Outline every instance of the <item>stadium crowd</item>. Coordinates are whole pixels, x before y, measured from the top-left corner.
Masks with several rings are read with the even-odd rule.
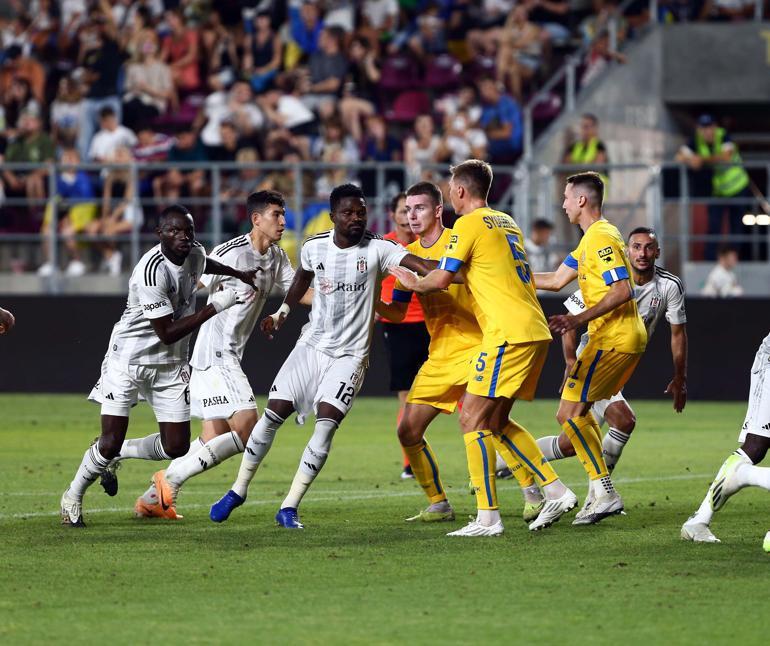
[[[596,0],[582,4],[564,0],[437,0],[290,0],[227,0],[215,3],[204,0],[11,0],[11,13],[0,18],[0,160],[7,162],[67,161],[55,180],[61,232],[110,236],[131,230],[135,220],[152,222],[162,206],[180,198],[200,198],[200,205],[215,197],[207,169],[183,164],[315,161],[342,165],[300,177],[305,206],[326,198],[332,186],[348,179],[361,183],[369,196],[377,189],[373,174],[355,170],[360,161],[403,162],[405,170],[387,174],[393,193],[417,179],[434,179],[429,164],[457,163],[471,156],[497,163],[514,163],[523,149],[522,105],[566,53],[587,45],[581,78],[586,84],[620,54],[609,49],[608,23],[616,16],[620,41],[649,19],[647,3],[639,1],[619,17],[619,0]],[[52,183],[45,169],[4,168],[0,184],[0,231],[49,232]],[[224,203],[226,233],[244,227],[243,199],[254,189],[274,189],[293,195],[296,184],[291,170],[260,171],[232,166],[223,171],[219,197]],[[664,20],[723,15],[722,2],[705,5],[673,1],[659,2]],[[126,168],[76,170],[77,163],[128,163],[134,161],[175,163],[174,169],[143,169],[135,182]],[[105,266],[120,272],[120,262],[106,247]],[[197,221],[206,221],[207,209],[194,209]],[[136,197],[151,209],[138,209]],[[77,244],[69,247],[77,261]],[[72,273],[85,271],[77,262]]]

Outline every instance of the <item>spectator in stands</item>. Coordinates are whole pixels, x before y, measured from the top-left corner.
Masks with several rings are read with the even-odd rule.
[[[134,131],[140,125],[165,113],[169,108],[174,109],[178,101],[170,67],[159,59],[157,39],[153,33],[138,43],[138,50],[133,61],[127,65],[123,99],[123,123]]]
[[[63,150],[61,157],[61,167],[56,179],[57,191],[59,232],[69,253],[70,260],[65,271],[66,276],[75,277],[86,274],[86,264],[81,260],[82,244],[73,237],[85,231],[98,215],[98,206],[93,186],[87,172],[77,168],[81,161],[76,148],[69,147]],[[44,262],[37,271],[40,276],[51,276],[54,268],[50,260],[51,256],[53,205],[49,202],[46,211],[41,232],[44,237],[43,247],[42,247]]]
[[[192,127],[187,127],[178,133],[175,144],[168,153],[168,161],[173,168],[164,174],[153,179],[153,191],[156,199],[165,204],[176,202],[182,197],[199,197],[205,194],[206,190],[205,174],[203,168],[193,168],[188,165],[207,161],[205,149]]]
[[[58,146],[70,147],[77,144],[80,121],[80,114],[83,108],[83,99],[78,85],[69,77],[65,76],[60,80],[56,97],[51,106],[50,122],[53,139]]]
[[[208,147],[206,152],[208,161],[213,162],[235,162],[238,151],[244,147],[238,125],[232,117],[228,117],[220,122],[220,138],[221,142],[218,146]]]
[[[554,250],[552,246],[551,237],[554,227],[553,223],[545,219],[537,219],[532,224],[530,236],[524,240],[524,245],[531,271],[534,272],[548,272],[555,271],[560,263],[560,257]]]
[[[310,56],[308,76],[304,89],[305,93],[302,99],[306,106],[320,113],[322,102],[334,103],[340,94],[348,66],[347,60],[342,50],[342,46],[345,35],[341,28],[333,26],[323,29],[319,37],[318,50]]]
[[[712,236],[706,245],[705,260],[714,260],[717,246],[717,239],[722,233],[724,214],[728,214],[728,229],[731,235],[740,235],[746,233],[742,220],[744,214],[751,211],[750,179],[742,164],[738,148],[724,128],[718,127],[713,115],[704,114],[699,117],[693,138],[677,152],[676,159],[696,171],[705,166],[712,168],[712,196],[717,199],[730,199],[736,201],[728,205],[722,204],[710,204],[708,208],[708,235]],[[749,245],[741,243],[742,257],[749,258]]]
[[[569,143],[563,155],[562,161],[566,164],[577,165],[583,165],[592,170],[594,165],[608,164],[608,159],[605,145],[599,138],[599,120],[593,113],[585,113],[580,116],[579,133],[577,140]]]
[[[108,239],[99,244],[103,257],[102,269],[114,276],[120,275],[122,267],[122,255],[115,240],[110,239],[131,232],[135,226],[140,228],[144,220],[141,206],[135,199],[135,188],[128,165],[135,161],[129,147],[119,146],[109,162],[122,165],[111,168],[105,177],[102,198],[101,218],[91,222],[87,229],[90,234],[100,234]]]
[[[369,116],[374,114],[377,97],[377,85],[381,77],[380,71],[375,52],[370,46],[366,39],[362,37],[355,37],[351,42],[348,52],[348,57],[351,63],[348,73],[348,80],[344,87],[343,96],[339,104],[340,114],[352,137],[359,143],[362,139],[362,120]]]
[[[324,26],[320,9],[317,3],[311,0],[292,0],[289,8],[290,30],[291,38],[302,54],[313,55],[319,48],[320,35]]]
[[[504,93],[495,79],[487,77],[481,80],[478,85],[483,107],[479,123],[487,134],[490,161],[500,163],[511,163],[521,154],[523,138],[523,126],[520,106],[514,98]]]
[[[328,196],[334,187],[344,183],[349,182],[353,179],[352,169],[359,160],[359,151],[356,143],[345,131],[343,124],[339,117],[335,115],[324,123],[322,127],[322,135],[313,142],[311,152],[313,159],[330,164],[337,164],[341,166],[324,170],[318,178],[316,192],[318,196]]]
[[[362,0],[360,8],[360,21],[358,29],[358,35],[367,40],[371,48],[377,47],[378,43],[388,40],[398,25],[399,9],[399,4],[397,0]]]
[[[543,29],[541,35],[544,41],[557,46],[565,46],[569,41],[571,36],[570,27],[571,10],[569,0],[529,0],[526,4],[529,10],[529,19]]]
[[[736,249],[732,247],[726,246],[720,248],[717,257],[717,263],[707,277],[705,284],[701,291],[701,295],[715,297],[735,297],[743,295],[743,289],[739,284],[735,269],[738,263],[738,253]]]
[[[527,6],[519,3],[510,13],[503,28],[499,31],[499,42],[497,58],[497,72],[498,80],[502,82],[517,100],[521,100],[523,96],[523,84],[534,76],[542,65],[542,45],[541,28],[529,20]]]
[[[433,164],[437,162],[437,154],[441,141],[441,137],[435,133],[435,128],[432,116],[428,114],[422,114],[414,121],[414,133],[407,138],[404,143],[404,159],[408,176],[407,183],[411,184],[424,179],[428,181],[431,177],[431,172],[422,168],[428,164]]]
[[[281,62],[282,45],[280,37],[273,28],[269,12],[259,12],[254,21],[254,34],[245,34],[244,47],[244,60],[243,71],[250,79],[252,89],[257,93],[263,92],[273,81],[280,70]]]
[[[242,136],[251,137],[264,125],[264,116],[259,107],[255,104],[250,86],[246,81],[238,81],[232,87],[229,92],[219,91],[213,93],[207,97],[202,110],[196,119],[195,127],[198,128],[205,123],[201,131],[201,139],[208,152],[222,147],[221,125],[223,121],[228,120],[232,121]]]
[[[255,191],[260,179],[260,170],[254,166],[260,159],[256,149],[252,147],[238,149],[235,160],[241,166],[237,173],[231,174],[224,179],[220,196],[220,200],[224,206],[223,213],[222,231],[227,234],[233,235],[238,232],[238,228],[246,216],[243,206],[247,197]]]
[[[189,28],[185,23],[181,9],[167,10],[164,15],[170,32],[164,39],[162,44],[161,57],[170,67],[175,86],[180,93],[185,95],[193,93],[201,88],[201,82],[199,68],[199,38],[197,29]]]
[[[391,162],[400,161],[403,155],[401,143],[398,138],[389,133],[385,119],[379,114],[373,114],[366,119],[366,135],[363,142],[363,159],[367,161],[376,161]]]
[[[476,87],[472,84],[462,85],[456,93],[449,93],[442,97],[436,104],[438,110],[446,116],[454,116],[457,112],[462,111],[467,115],[469,122],[473,127],[477,126],[482,113],[482,107],[478,99]]]
[[[435,56],[447,52],[447,45],[444,22],[438,14],[437,7],[430,7],[426,12],[420,15],[417,19],[417,33],[412,36],[408,42],[409,48],[418,60],[425,60],[426,57]]]
[[[274,134],[281,134],[281,138],[287,141],[293,137],[305,137],[317,133],[316,119],[314,114],[301,100],[301,95],[298,85],[298,77],[294,74],[289,74],[282,77],[280,83],[280,88],[273,88],[257,98],[257,102],[263,111],[267,120],[268,131],[268,137]]]
[[[146,5],[138,5],[135,10],[131,19],[126,21],[120,31],[120,43],[127,56],[134,59],[139,53],[142,45],[148,37],[155,37],[157,40],[157,33],[154,28],[153,23],[152,11]]]
[[[88,159],[93,162],[104,163],[115,156],[116,152],[119,147],[131,148],[137,144],[137,138],[133,131],[119,123],[115,110],[109,106],[104,106],[99,113],[100,129],[93,138],[88,153]]]
[[[584,70],[580,80],[580,86],[584,87],[588,85],[601,75],[608,67],[611,62],[615,62],[625,64],[627,60],[625,56],[619,52],[611,50],[610,45],[608,30],[602,30],[598,34],[588,50],[584,64]]]
[[[42,130],[42,121],[38,108],[27,108],[20,117],[17,138],[7,146],[5,153],[5,161],[9,163],[34,163],[39,164],[55,161],[55,146],[49,135]],[[5,168],[2,173],[6,195],[10,197],[25,197],[32,201],[31,206],[35,210],[42,207],[42,202],[45,198],[46,192],[45,180],[47,176],[47,169],[43,168],[32,170],[12,170]]]
[[[240,65],[238,47],[235,36],[222,22],[220,11],[214,6],[209,13],[208,18],[200,33],[201,45],[208,86],[215,91],[230,87],[239,75]],[[248,54],[248,50],[244,49],[244,62]]]
[[[437,152],[437,159],[455,165],[472,158],[479,159],[485,159],[487,155],[487,137],[483,130],[473,126],[465,110],[460,110],[453,115],[445,117],[444,134]]]
[[[149,164],[166,162],[170,151],[176,142],[173,138],[165,134],[156,132],[151,122],[147,122],[137,127],[137,142],[132,151],[135,160],[141,164]],[[138,172],[139,190],[140,197],[153,197],[153,180],[163,173],[158,169],[143,169]]]
[[[34,59],[23,55],[21,46],[14,44],[7,48],[2,59],[2,66],[0,70],[0,96],[4,97],[11,89],[15,81],[24,80],[29,87],[30,97],[40,104],[44,103],[45,77],[45,71],[42,65]]]
[[[618,44],[622,43],[625,39],[627,33],[628,25],[626,20],[620,10],[619,4],[619,0],[595,0],[595,12],[584,19],[580,26],[580,30],[584,43],[588,45],[601,33],[609,30],[611,21],[615,21],[617,31],[616,34]]]
[[[90,21],[84,24],[79,33],[79,49],[78,60],[85,70],[83,76],[88,88],[86,92],[80,124],[78,148],[82,159],[87,158],[97,119],[102,109],[110,106],[119,124],[121,117],[121,104],[118,92],[118,81],[124,59],[124,55],[117,40],[117,28],[110,14],[106,14],[95,8],[90,15]]]
[[[22,77],[18,77],[13,79],[10,85],[9,90],[4,97],[3,106],[3,112],[6,125],[2,136],[9,140],[15,138],[21,115],[25,110],[41,112],[41,104],[33,97],[28,79]]]

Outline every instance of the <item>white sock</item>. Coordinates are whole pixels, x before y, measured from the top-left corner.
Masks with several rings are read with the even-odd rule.
[[[593,489],[593,493],[596,498],[601,496],[616,493],[610,476],[606,476],[598,479],[591,480],[591,484]]]
[[[103,456],[99,453],[98,442],[88,448],[85,453],[82,461],[69,487],[69,493],[78,500],[82,500],[84,494],[87,488],[95,481],[111,461]]]
[[[121,446],[119,458],[121,460],[130,458],[160,461],[161,460],[171,460],[172,458],[165,451],[162,445],[160,433],[155,433],[145,437],[136,439],[125,440]]]
[[[565,485],[558,479],[548,484],[543,486],[543,492],[547,500],[554,500],[562,497],[566,493],[567,489]]]
[[[738,483],[742,486],[753,486],[762,488],[766,490],[770,490],[770,468],[755,466],[749,462],[740,466],[736,472],[736,476]]]
[[[503,458],[498,452],[496,455],[496,460],[495,471],[500,471],[500,470],[508,468],[507,464]]]
[[[528,503],[537,504],[541,502],[543,498],[543,494],[540,489],[537,485],[530,485],[532,486],[520,488],[525,502]]]
[[[708,492],[693,517],[687,522],[698,523],[703,523],[709,526],[714,513],[711,507],[710,500],[710,492]]]
[[[489,527],[494,525],[499,522],[501,518],[499,510],[478,510],[477,515],[476,522],[483,526]]]
[[[547,461],[552,461],[562,459],[565,457],[559,447],[558,440],[558,436],[546,436],[537,439],[537,444]]]
[[[315,429],[304,451],[297,471],[288,494],[282,503],[280,508],[298,508],[303,497],[316,477],[323,467],[330,451],[333,437],[338,427],[338,422],[327,418],[318,418],[315,425]]]
[[[190,451],[187,455],[171,462],[165,473],[166,479],[172,487],[179,488],[189,478],[217,465],[223,461],[235,455],[244,451],[244,446],[237,433],[232,431],[213,438],[204,444],[200,445],[200,440],[192,445],[197,449],[194,453]]]
[[[623,449],[630,438],[630,434],[623,433],[623,432],[611,427],[604,437],[602,444],[603,454],[608,470],[612,473],[622,453]]]
[[[244,452],[238,475],[231,489],[242,498],[246,497],[249,485],[262,461],[269,451],[277,431],[285,420],[269,409],[266,409],[258,421],[251,433]]]

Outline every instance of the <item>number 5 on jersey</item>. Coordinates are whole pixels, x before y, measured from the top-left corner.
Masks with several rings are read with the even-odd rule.
[[[531,274],[529,265],[526,260],[526,255],[523,248],[520,243],[519,238],[517,234],[506,234],[506,237],[516,264],[516,270],[522,282],[526,284],[530,282],[531,278]]]

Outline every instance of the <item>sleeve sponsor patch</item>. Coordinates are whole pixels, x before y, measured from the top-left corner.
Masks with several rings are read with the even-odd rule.
[[[608,265],[612,264],[614,261],[614,250],[612,246],[608,246],[598,250],[598,255],[601,261]]]

